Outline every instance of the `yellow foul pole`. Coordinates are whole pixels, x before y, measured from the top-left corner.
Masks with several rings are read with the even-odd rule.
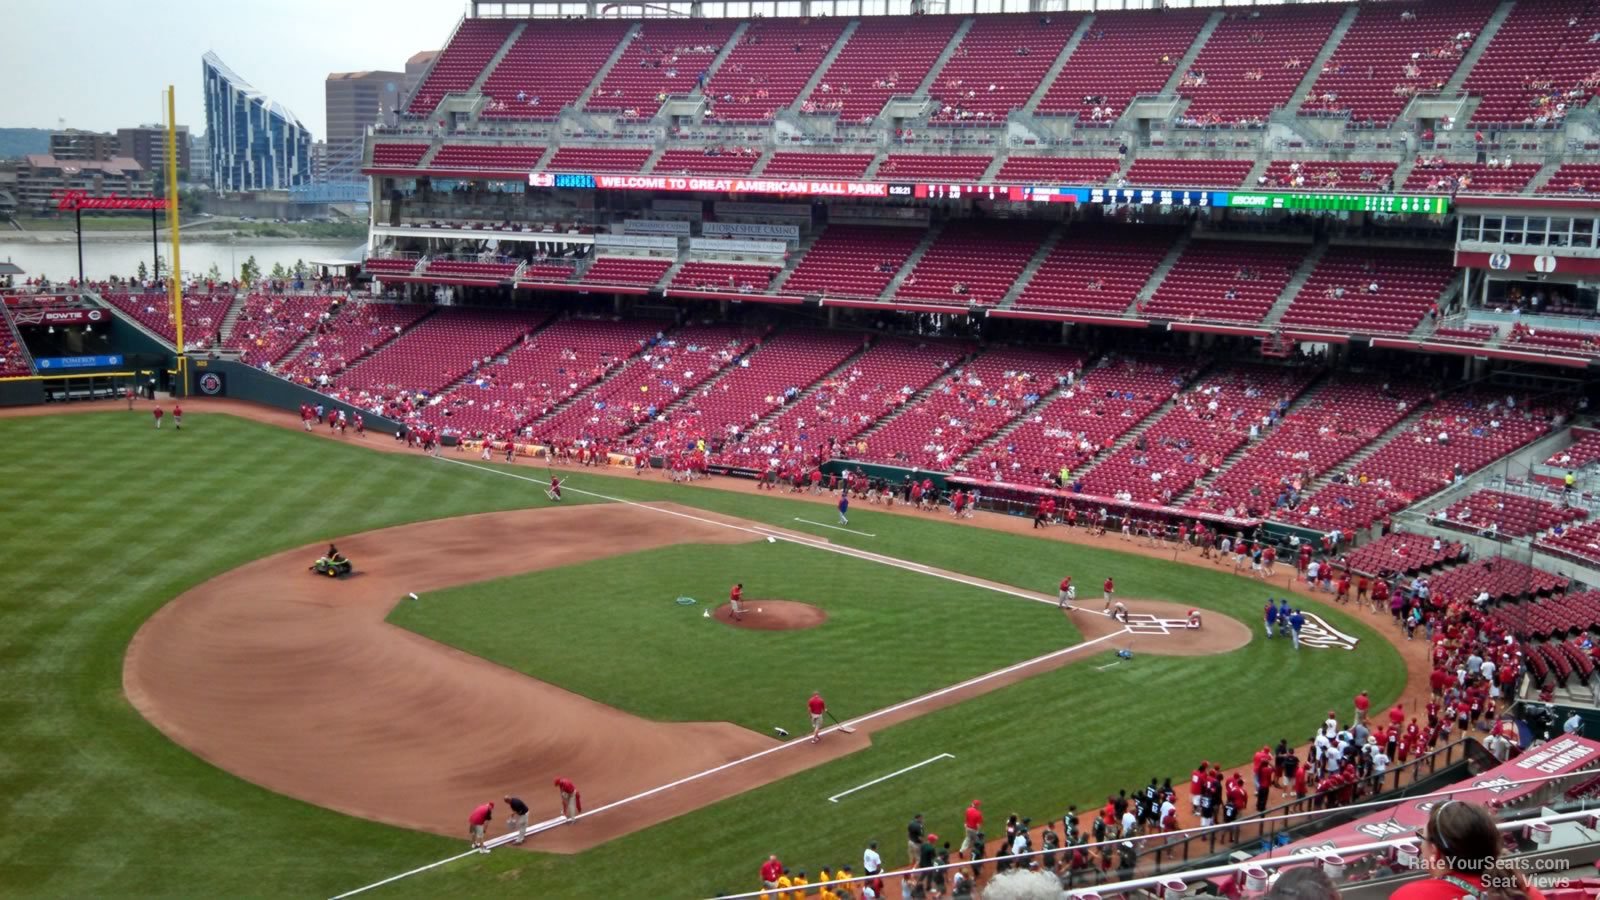
[[[172,259],[169,269],[169,303],[174,318],[178,371],[174,389],[174,394],[186,394],[186,361],[184,353],[183,300],[180,249],[178,186],[178,161],[174,87],[169,85],[167,89],[166,180],[166,208]]]

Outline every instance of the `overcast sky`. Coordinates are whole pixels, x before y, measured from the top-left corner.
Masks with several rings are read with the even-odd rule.
[[[246,81],[293,110],[319,140],[325,137],[324,79],[332,71],[401,70],[412,53],[441,47],[465,9],[465,3],[446,0],[166,0],[133,5],[123,0],[77,0],[70,4],[5,2],[5,90],[0,91],[0,127],[73,127],[101,131],[163,120],[162,92],[169,83],[176,87],[178,123],[204,132],[200,61],[204,51],[213,50]]]

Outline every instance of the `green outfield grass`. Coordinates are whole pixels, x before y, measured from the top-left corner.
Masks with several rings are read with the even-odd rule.
[[[432,593],[423,602],[398,605],[389,620],[432,638],[601,701],[657,720],[730,721],[764,733],[777,723],[797,733],[806,728],[804,702],[811,689],[821,690],[840,714],[865,713],[1080,641],[1078,632],[1055,607],[849,557],[829,555],[822,566],[818,550],[793,543],[674,546]],[[702,608],[722,603],[732,582],[743,580],[752,608],[763,598],[797,599],[825,609],[830,619],[819,628],[781,632],[735,629],[702,617]],[[676,604],[678,595],[705,600],[693,607]]]
[[[0,822],[0,894],[7,896],[327,896],[457,852],[461,842],[356,820],[273,794],[218,770],[168,741],[129,706],[121,692],[121,660],[130,637],[151,613],[186,588],[256,557],[305,543],[409,521],[545,503],[540,486],[419,457],[383,456],[232,418],[193,414],[184,433],[152,432],[147,413],[0,419],[0,437],[16,462],[0,485],[0,504],[10,525],[0,555],[7,591],[0,593]],[[994,816],[1016,809],[1039,820],[1155,775],[1181,774],[1202,757],[1240,762],[1265,739],[1304,737],[1328,707],[1344,708],[1360,688],[1384,703],[1403,687],[1401,660],[1366,627],[1334,611],[1328,620],[1365,640],[1357,653],[1302,651],[1260,640],[1226,657],[1138,660],[1101,672],[1079,663],[875,734],[873,748],[573,857],[503,851],[454,864],[370,896],[699,896],[751,886],[758,861],[773,850],[805,868],[858,860],[863,841],[880,838],[894,862],[905,818],[919,810],[947,837],[971,796],[983,796]],[[991,652],[1014,659],[1062,642],[1049,607],[945,583],[799,548],[763,545],[669,550],[693,591],[721,599],[729,579],[690,565],[698,551],[786,562],[769,574],[820,605],[843,602],[835,620],[814,631],[759,635],[684,620],[666,583],[657,604],[662,630],[705,625],[723,653],[761,660],[763,692],[802,661],[762,653],[763,641],[862,641],[835,658],[832,684],[862,700],[916,692],[923,681],[884,675],[897,659],[933,684],[953,681]],[[1064,571],[1090,586],[1113,573],[1123,595],[1194,602],[1254,622],[1264,590],[1259,583],[1136,557],[866,510],[852,510],[852,523],[877,538],[816,530],[833,541],[1048,592]],[[796,515],[826,521],[813,504],[642,480],[596,478],[579,472],[567,484],[633,499],[664,499],[797,529]],[[709,718],[709,698],[671,699],[654,690],[612,702],[672,717]],[[944,751],[957,756],[830,804],[829,795]],[[575,602],[549,591],[567,626],[587,632],[624,621],[588,622]],[[963,606],[962,627],[947,631],[918,601]],[[464,646],[475,642],[466,623],[438,619],[425,626]],[[605,693],[603,679],[569,666],[565,678],[589,681],[584,692]],[[461,599],[495,609],[495,592],[464,587]],[[723,717],[750,723],[754,704],[740,700]],[[612,561],[637,577],[651,553]],[[840,587],[848,577],[873,583],[872,598]],[[1028,633],[1041,614],[1058,634]],[[703,667],[707,655],[689,651],[679,662]],[[581,565],[546,575],[577,580]],[[642,889],[646,877],[667,888]]]

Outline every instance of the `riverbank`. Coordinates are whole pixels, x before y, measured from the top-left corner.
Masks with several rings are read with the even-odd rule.
[[[220,222],[201,220],[180,227],[183,243],[274,242],[330,242],[351,244],[364,241],[368,230],[365,222],[312,223]],[[0,230],[0,243],[54,244],[76,242],[73,219],[38,219],[34,220],[18,220],[25,230]],[[84,236],[86,242],[149,242],[150,236],[149,220],[96,218],[92,223],[86,216]],[[163,225],[156,230],[157,239],[166,242],[169,232]]]

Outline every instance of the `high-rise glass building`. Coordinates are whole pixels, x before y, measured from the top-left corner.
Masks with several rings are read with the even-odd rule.
[[[207,52],[202,59],[208,144],[212,186],[219,191],[285,190],[312,182],[311,136],[307,128],[290,110],[261,93],[226,66],[214,52]]]

